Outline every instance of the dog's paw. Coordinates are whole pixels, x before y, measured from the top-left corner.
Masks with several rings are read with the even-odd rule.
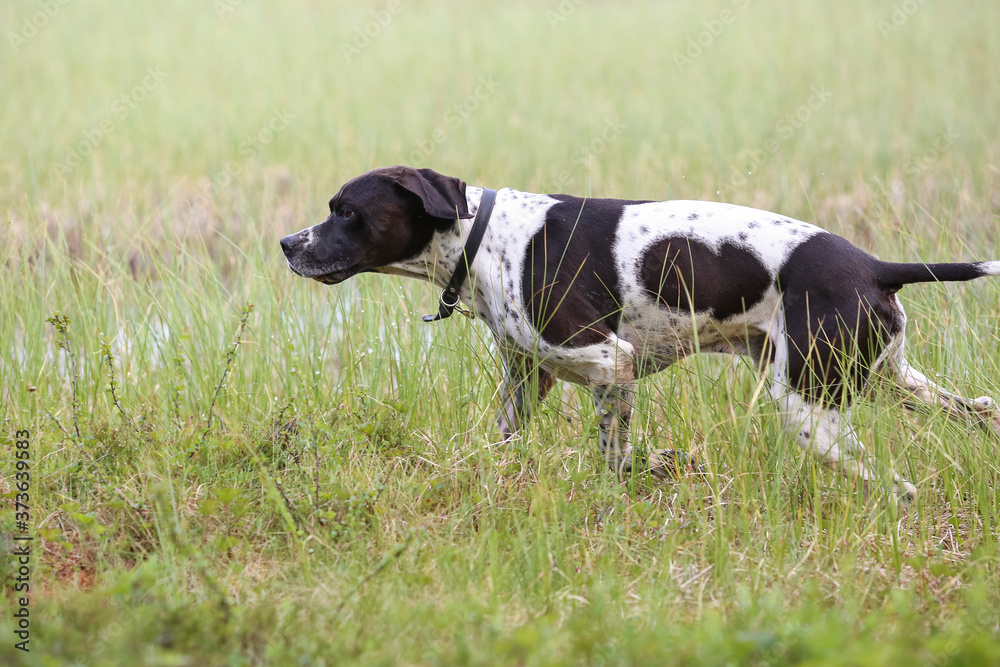
[[[888,487],[878,480],[859,480],[860,486],[860,496],[867,502],[886,504],[901,508],[908,508],[915,502],[917,494],[917,489],[913,484],[901,478],[897,478]]]
[[[647,462],[650,471],[657,477],[669,479],[677,479],[687,474],[703,474],[707,471],[695,458],[685,451],[670,449],[660,449],[651,451],[648,457]]]
[[[909,506],[915,501],[917,493],[916,487],[911,482],[904,481],[894,483],[894,490],[898,498],[901,505],[905,506]]]
[[[974,408],[979,415],[985,425],[998,435],[1000,435],[1000,407],[998,407],[997,402],[990,397],[986,396],[982,396],[972,401]]]

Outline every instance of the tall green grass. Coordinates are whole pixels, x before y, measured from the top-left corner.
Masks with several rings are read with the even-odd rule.
[[[0,366],[5,423],[0,491],[12,508],[14,429],[30,429],[33,449],[32,653],[14,651],[9,613],[0,624],[3,659],[15,664],[427,664],[431,663],[982,664],[998,661],[997,439],[932,411],[910,413],[880,387],[855,413],[860,438],[919,486],[920,497],[906,510],[820,467],[789,443],[746,361],[698,357],[642,382],[633,427],[638,444],[695,451],[712,474],[671,483],[638,476],[620,482],[602,469],[590,396],[573,385],[557,385],[521,441],[499,446],[492,431],[500,383],[496,353],[483,326],[460,318],[429,327],[418,316],[434,309],[435,288],[367,275],[331,289],[291,276],[276,245],[278,237],[323,219],[326,201],[346,179],[375,166],[412,162],[483,185],[608,197],[717,199],[767,208],[819,224],[890,260],[1000,259],[999,91],[991,64],[1000,62],[1000,6],[884,3],[492,3],[406,2],[349,61],[343,50],[388,3],[67,3],[16,51],[11,40],[42,6],[21,0],[3,5],[0,209]],[[1000,395],[1000,286],[985,279],[970,285],[925,285],[905,291],[911,360],[966,395]],[[13,604],[12,559],[3,556],[4,594]],[[12,513],[0,517],[5,537],[15,532]],[[46,319],[68,317],[64,338]]]

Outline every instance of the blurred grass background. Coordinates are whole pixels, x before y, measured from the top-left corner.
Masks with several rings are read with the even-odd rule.
[[[0,6],[0,211],[0,339],[5,461],[18,427],[33,432],[36,542],[31,655],[0,647],[12,664],[550,664],[573,663],[883,664],[889,660],[939,664],[988,664],[998,659],[997,439],[939,415],[908,413],[880,390],[855,418],[863,440],[917,483],[922,496],[905,512],[819,468],[783,440],[771,407],[754,399],[756,380],[740,360],[697,358],[642,383],[635,435],[657,447],[670,440],[701,455],[714,473],[707,479],[614,481],[598,460],[590,399],[567,385],[549,398],[523,442],[491,446],[499,374],[487,333],[464,319],[429,328],[416,317],[433,309],[434,288],[384,277],[360,277],[333,289],[304,282],[287,272],[276,239],[324,218],[327,200],[345,180],[378,165],[428,166],[476,185],[610,197],[717,199],[766,208],[818,224],[889,260],[1000,259],[1000,98],[995,64],[1000,62],[1000,5],[972,2],[352,2],[14,2]],[[1000,395],[1000,300],[995,282],[904,290],[912,360],[971,395]],[[47,318],[57,311],[70,317],[68,353]],[[13,466],[3,466],[0,492],[13,499]],[[4,556],[5,594],[12,601],[11,560]],[[121,407],[109,393],[109,354]],[[4,511],[4,536],[14,531],[12,512]]]

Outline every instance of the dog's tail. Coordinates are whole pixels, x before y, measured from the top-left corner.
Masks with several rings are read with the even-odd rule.
[[[907,284],[926,282],[945,282],[966,281],[985,276],[1000,276],[1000,261],[965,263],[945,263],[931,264],[909,263],[895,263],[878,261],[876,267],[876,273],[879,283],[887,289],[898,289]]]

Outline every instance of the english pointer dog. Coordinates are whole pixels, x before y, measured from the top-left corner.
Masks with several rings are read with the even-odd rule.
[[[917,489],[894,471],[880,468],[850,425],[850,403],[877,369],[893,380],[908,398],[943,407],[952,416],[968,416],[1000,435],[1000,408],[988,397],[970,399],[946,392],[906,361],[904,343],[906,316],[896,292],[910,283],[956,281],[1000,275],[1000,261],[931,264],[881,262],[844,239],[807,223],[762,210],[706,201],[623,201],[478,188],[431,170],[396,166],[372,170],[346,183],[329,202],[330,216],[323,222],[280,239],[289,268],[297,274],[332,286],[365,271],[426,279],[444,288],[435,320],[447,317],[463,300],[494,334],[506,370],[498,427],[503,438],[513,438],[527,421],[533,403],[543,398],[557,377],[589,387],[598,410],[601,454],[609,466],[620,473],[643,466],[662,476],[676,474],[684,459],[674,450],[652,450],[643,461],[628,443],[635,381],[698,351],[749,355],[763,372],[770,369],[769,390],[788,434],[823,462],[868,483],[891,480],[892,492],[905,501],[912,500]]]

